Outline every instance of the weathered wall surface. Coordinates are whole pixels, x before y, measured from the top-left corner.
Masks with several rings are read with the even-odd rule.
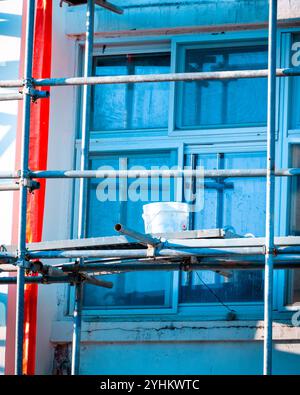
[[[248,342],[202,343],[198,342],[192,343],[175,343],[171,344],[160,342],[149,345],[141,343],[131,344],[104,344],[98,345],[88,344],[83,346],[81,360],[81,374],[124,374],[133,375],[140,371],[142,365],[144,374],[164,374],[168,375],[177,374],[209,374],[262,374],[263,348],[262,343]],[[300,344],[292,345],[277,342],[274,347],[273,360],[275,374],[299,374],[300,350]]]

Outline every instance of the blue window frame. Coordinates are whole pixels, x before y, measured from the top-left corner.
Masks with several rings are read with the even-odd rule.
[[[197,83],[166,83],[166,88],[159,85],[157,101],[165,104],[158,115],[147,98],[153,94],[151,84],[140,84],[150,88],[145,104],[155,119],[138,119],[132,124],[137,103],[132,92],[122,96],[117,85],[111,90],[98,92],[98,102],[93,101],[93,131],[93,138],[97,139],[92,149],[91,167],[103,164],[100,157],[104,159],[106,166],[117,157],[139,157],[145,148],[154,155],[159,151],[171,151],[176,145],[173,160],[181,166],[190,163],[192,153],[198,163],[204,163],[208,168],[265,167],[263,162],[265,145],[264,139],[265,125],[264,121],[266,80],[254,80],[257,85],[249,85],[250,81],[229,81],[230,90],[236,84],[242,98],[250,87],[260,93],[249,103],[244,99],[238,104],[233,93],[227,107],[221,111],[220,104],[211,99],[219,93],[225,97],[228,92],[225,87],[211,86],[211,97],[206,90],[197,96],[207,101],[206,113],[202,114],[195,110],[195,95]],[[95,75],[191,71],[193,60],[202,57],[205,61],[202,70],[228,69],[226,62],[234,69],[266,68],[266,32],[229,33],[220,40],[217,36],[207,35],[190,37],[173,38],[171,56],[167,50],[144,49],[140,46],[136,52],[123,48],[118,55],[115,49],[110,57],[107,52],[94,58]],[[85,295],[85,314],[92,315],[153,314],[178,313],[176,317],[205,312],[212,312],[211,317],[219,317],[219,311],[224,309],[213,296],[199,292],[202,283],[197,276],[173,273],[171,281],[167,281],[162,287],[168,287],[168,295],[164,295],[157,304],[138,298],[139,289],[130,294],[136,283],[136,279],[132,280],[133,286],[126,295],[125,282],[131,282],[129,274],[121,280],[115,296],[108,295],[104,305],[103,300],[104,295],[90,290]],[[205,190],[205,199],[208,204],[205,208],[206,215],[196,214],[193,219],[194,226],[203,228],[230,225],[240,234],[251,232],[256,236],[264,235],[264,192],[263,179],[234,180],[226,179],[224,184],[233,184],[233,188],[224,188],[222,198],[219,192],[209,187]],[[263,282],[260,271],[235,274],[229,280],[209,272],[199,272],[200,277],[224,301],[231,306],[241,306],[241,312],[260,311]],[[90,234],[111,234],[109,230],[121,214],[132,219],[131,227],[143,231],[142,224],[130,214],[136,208],[141,209],[137,202],[126,208],[119,206],[107,207],[101,215],[96,202],[90,197],[90,209],[94,214],[90,216],[88,225]],[[278,143],[281,147],[286,141],[281,128],[291,128],[289,117],[280,117]],[[118,106],[115,118],[113,106],[101,109],[100,100],[110,104],[107,98],[118,96]],[[146,60],[139,70],[128,66],[128,53],[134,53],[133,62],[139,64],[141,53]],[[295,89],[290,89],[288,112],[292,112],[298,100]],[[244,209],[259,217],[257,221],[247,221],[247,215],[239,215]],[[150,131],[166,129],[168,125],[169,137],[164,134],[145,134]],[[106,68],[114,62],[118,71],[113,73]],[[191,98],[191,106],[183,113],[187,98]],[[278,104],[287,108],[286,95]],[[281,192],[281,203],[290,198]],[[239,201],[236,193],[239,189],[244,198]],[[124,299],[116,302],[116,295],[125,295]],[[280,89],[289,83],[280,80]],[[210,62],[206,58],[210,54],[216,62]],[[282,160],[277,149],[278,167]],[[208,116],[213,107],[218,113]],[[124,138],[121,132],[133,131]],[[281,278],[281,274],[275,271],[275,279]],[[278,283],[283,296],[283,282]],[[165,63],[159,60],[160,55],[165,56]],[[287,303],[287,296],[285,301],[279,300],[281,306]],[[285,185],[286,180],[280,180],[280,185]],[[262,197],[253,200],[250,195]],[[286,220],[281,215],[280,224]],[[190,87],[184,93],[185,85]],[[244,111],[247,106],[252,111]],[[293,286],[289,280],[288,285]]]

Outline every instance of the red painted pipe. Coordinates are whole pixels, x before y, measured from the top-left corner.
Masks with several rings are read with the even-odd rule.
[[[32,74],[34,78],[45,78],[50,77],[51,73],[52,17],[52,0],[36,0],[36,7],[35,28],[34,39],[33,70]],[[50,103],[49,99],[41,99],[31,105],[30,140],[29,169],[47,169],[48,138],[49,130]],[[35,374],[36,346],[37,308],[38,284],[27,284],[25,288],[24,334],[24,346],[23,369],[24,374],[31,375]],[[26,236],[28,243],[41,241],[42,238],[46,180],[38,180],[40,183],[40,189],[28,195],[27,220]],[[48,86],[41,89],[49,90]]]

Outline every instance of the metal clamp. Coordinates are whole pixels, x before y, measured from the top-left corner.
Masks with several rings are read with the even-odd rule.
[[[268,252],[267,246],[265,244],[263,247],[263,254],[266,255],[268,254],[273,256],[277,256],[278,254],[278,249],[275,247],[271,248]]]
[[[147,257],[155,257],[156,255],[156,247],[152,245],[148,245],[147,250]]]
[[[26,94],[30,95],[32,99],[33,104],[34,103],[39,99],[45,98],[49,98],[50,94],[49,91],[37,90],[31,87],[26,87],[25,89],[24,87],[23,93]]]
[[[27,188],[28,188],[29,193],[33,193],[33,191],[39,189],[40,187],[40,183],[27,177],[22,177],[18,183],[23,186]]]
[[[39,99],[43,98],[47,98],[50,96],[50,92],[49,91],[39,90],[34,89],[34,81],[31,77],[31,79],[25,79],[23,82],[24,87],[22,93],[27,95],[31,96],[32,102],[34,103]]]
[[[33,261],[30,261],[30,267],[26,269],[26,274],[37,273],[43,273],[43,265],[41,261],[37,260]]]
[[[0,252],[7,252],[7,249],[5,245],[1,244],[0,247]]]
[[[31,264],[32,265],[30,261],[29,261],[27,256],[25,254],[25,257],[23,259],[20,257],[17,259],[16,264],[17,267],[21,267],[25,269],[26,271],[29,270],[30,272],[31,268]]]

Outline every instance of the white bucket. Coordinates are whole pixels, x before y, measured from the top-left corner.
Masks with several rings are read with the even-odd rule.
[[[147,204],[143,206],[143,217],[145,229],[145,233],[156,233],[175,232],[187,230],[189,226],[189,206],[187,203],[175,202],[160,202],[154,203]]]

